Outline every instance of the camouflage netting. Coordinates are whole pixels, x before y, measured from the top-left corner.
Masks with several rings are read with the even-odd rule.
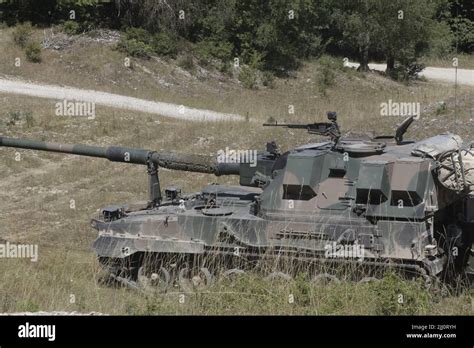
[[[459,150],[449,151],[440,156],[439,160],[441,165],[438,175],[441,183],[448,188],[459,192],[466,190],[474,194],[474,142],[463,147]]]

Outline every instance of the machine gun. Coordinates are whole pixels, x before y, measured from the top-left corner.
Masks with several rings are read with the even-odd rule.
[[[263,126],[282,127],[294,129],[306,129],[309,134],[315,134],[325,136],[329,136],[334,144],[336,146],[341,136],[339,127],[337,123],[337,116],[336,112],[327,112],[327,118],[332,122],[318,122],[306,124],[278,124],[277,122],[273,123],[264,123]]]

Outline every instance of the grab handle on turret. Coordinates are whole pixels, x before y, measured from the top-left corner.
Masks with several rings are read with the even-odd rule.
[[[395,139],[398,145],[402,144],[404,135],[417,116],[410,116],[401,123],[397,128],[395,135]]]

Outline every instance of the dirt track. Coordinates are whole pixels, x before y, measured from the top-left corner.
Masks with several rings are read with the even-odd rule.
[[[94,103],[100,105],[149,113],[158,114],[166,117],[196,121],[209,121],[230,120],[237,121],[245,119],[240,115],[220,113],[214,111],[189,108],[182,105],[152,101],[109,93],[97,91],[35,83],[3,78],[0,81],[0,93],[6,93],[24,95],[43,98],[59,100],[77,101]]]
[[[24,95],[49,99],[75,101],[89,102],[100,105],[143,112],[157,114],[167,117],[195,121],[214,121],[227,120],[238,121],[243,120],[243,116],[232,114],[228,114],[207,110],[189,108],[182,105],[153,101],[109,93],[97,91],[35,83],[12,79],[0,78],[0,93],[6,93]],[[452,68],[439,68],[427,67],[419,74],[430,80],[454,83],[455,77],[455,70]],[[461,84],[474,86],[474,70],[458,69],[457,74],[457,82]],[[369,67],[374,70],[383,71],[387,68],[385,64],[369,64]],[[357,68],[359,63],[348,63],[347,66]]]

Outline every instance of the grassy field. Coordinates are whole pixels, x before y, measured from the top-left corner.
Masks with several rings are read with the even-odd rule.
[[[43,63],[25,63],[18,69],[9,62],[23,53],[11,43],[8,28],[0,32],[0,48],[6,58],[0,61],[0,74],[36,81],[93,89],[249,116],[246,122],[193,123],[97,106],[95,119],[54,116],[54,106],[57,101],[0,94],[0,122],[3,136],[23,137],[57,142],[140,147],[156,150],[215,155],[217,150],[226,148],[262,149],[267,141],[275,140],[283,150],[302,144],[321,140],[302,131],[260,127],[260,124],[272,117],[277,120],[291,122],[311,122],[324,120],[326,111],[337,110],[343,132],[361,133],[373,130],[378,134],[393,134],[400,117],[380,117],[380,104],[387,101],[420,102],[422,117],[412,127],[406,136],[416,138],[451,131],[471,140],[474,123],[474,88],[458,87],[456,106],[453,86],[420,81],[406,86],[376,74],[362,74],[337,67],[326,60],[306,62],[295,77],[276,80],[275,87],[250,90],[241,87],[236,79],[209,68],[197,68],[201,73],[191,74],[178,67],[175,60],[132,61],[132,70],[123,66],[124,55],[104,45],[74,45],[64,51],[43,50]],[[231,283],[221,280],[207,293],[186,294],[182,304],[178,289],[168,294],[151,296],[124,289],[111,288],[98,283],[99,267],[90,246],[96,235],[89,225],[90,218],[98,215],[98,209],[106,205],[147,199],[146,173],[144,167],[113,163],[103,160],[3,148],[0,152],[0,210],[0,238],[12,242],[39,243],[39,261],[0,259],[0,312],[48,310],[89,312],[94,311],[113,314],[416,314],[472,314],[472,294],[466,290],[444,297],[423,288],[416,282],[406,282],[389,273],[382,282],[373,284],[354,284],[349,282],[323,287],[308,284],[303,278],[280,284],[271,284],[253,274]],[[177,185],[185,192],[194,191],[209,183],[238,183],[236,178],[161,170],[162,186]],[[398,304],[399,293],[406,299]],[[75,200],[75,209],[70,208],[71,199]],[[295,113],[288,113],[290,105],[294,107]],[[21,161],[14,160],[18,151]],[[290,304],[289,295],[295,298]]]
[[[142,293],[124,288],[109,288],[103,285],[98,285],[98,269],[93,255],[88,251],[68,250],[61,247],[41,247],[41,258],[36,264],[25,261],[8,260],[0,262],[0,269],[4,275],[0,287],[0,312],[27,311],[74,311],[84,313],[96,312],[112,314],[143,315],[165,314],[244,315],[274,314],[299,315],[418,315],[428,314],[441,315],[472,315],[472,298],[466,293],[455,296],[442,297],[432,292],[425,290],[421,282],[405,281],[390,272],[381,282],[363,284],[344,282],[333,285],[312,285],[302,276],[290,281],[281,282],[264,280],[256,275],[246,275],[231,281],[221,278],[207,291],[191,293],[184,293],[175,288],[165,294]],[[403,298],[400,303],[400,294]]]
[[[472,54],[468,54],[462,53],[457,54],[453,53],[450,57],[443,58],[428,57],[424,57],[421,61],[425,66],[436,67],[453,68],[453,59],[454,57],[458,58],[458,69],[474,69],[474,58]]]

